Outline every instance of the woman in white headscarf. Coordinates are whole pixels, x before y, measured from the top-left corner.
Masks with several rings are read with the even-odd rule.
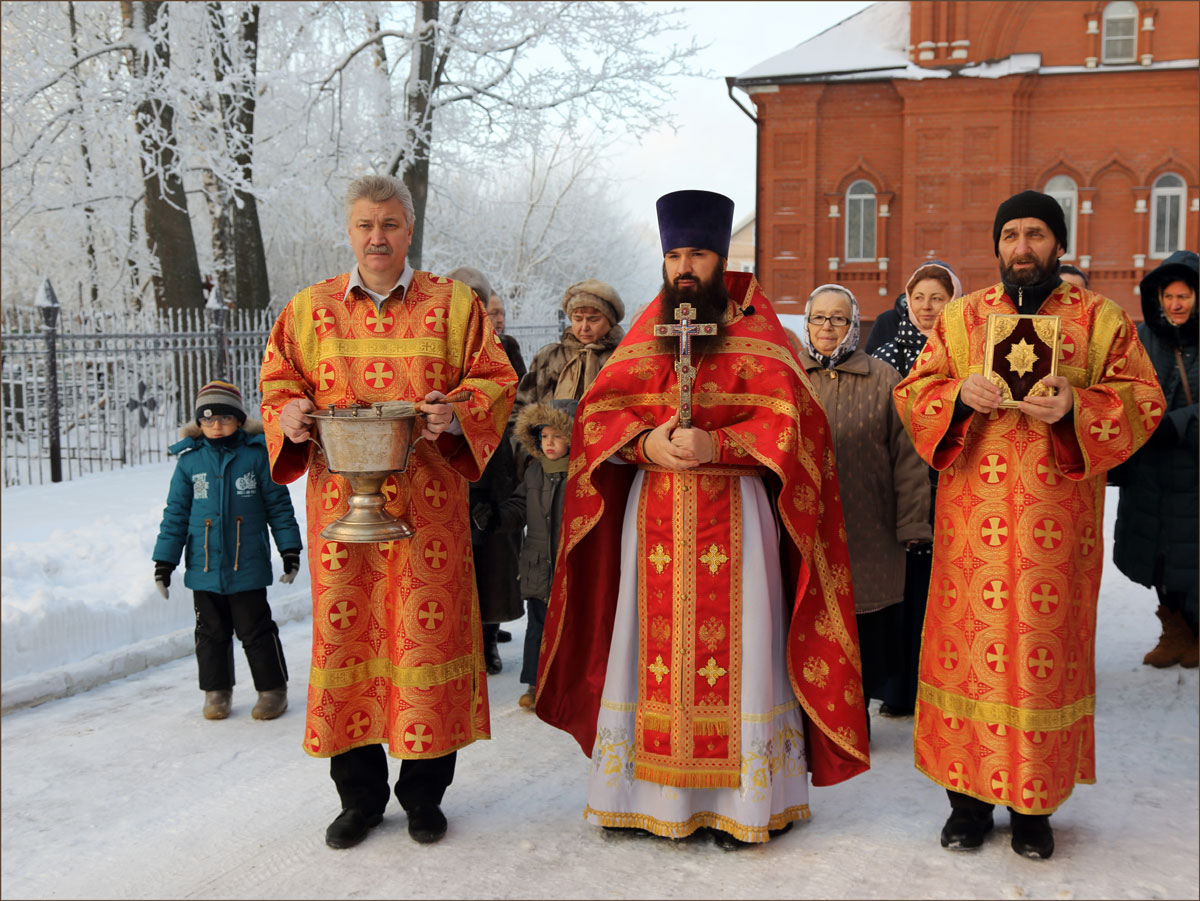
[[[892,390],[901,378],[894,368],[858,349],[859,309],[853,293],[839,285],[822,285],[808,299],[799,357],[824,407],[833,435],[839,483],[849,548],[863,670],[863,686],[866,699],[881,697],[882,688],[904,659],[896,634],[899,606],[902,601],[906,546],[933,537],[929,521],[929,494],[926,468],[909,440],[892,400]]]

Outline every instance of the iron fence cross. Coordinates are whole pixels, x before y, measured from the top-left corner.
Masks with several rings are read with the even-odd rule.
[[[717,334],[717,323],[694,323],[695,308],[689,303],[684,302],[675,309],[674,318],[678,321],[678,325],[663,324],[654,326],[654,335],[661,337],[678,337],[680,345],[679,358],[675,365],[675,370],[678,374],[680,398],[678,428],[691,428],[692,406],[692,387],[697,370],[691,364],[691,336],[696,335],[710,336]]]

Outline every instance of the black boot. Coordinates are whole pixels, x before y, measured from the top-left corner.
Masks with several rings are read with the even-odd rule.
[[[950,850],[973,850],[982,846],[985,835],[994,828],[993,806],[970,796],[947,789],[953,811],[943,827],[940,838],[941,846]]]
[[[326,829],[326,844],[333,849],[344,849],[352,847],[360,843],[374,826],[378,825],[382,819],[382,813],[368,815],[355,808],[345,808]]]
[[[406,811],[408,816],[408,829],[410,836],[414,841],[425,844],[437,842],[444,836],[447,830],[447,821],[438,804],[430,803],[416,806]]]
[[[502,671],[502,662],[497,643],[498,624],[492,624],[484,623],[483,628],[483,648],[486,671],[488,675],[496,675]]]
[[[1012,838],[1011,843],[1013,849],[1017,854],[1033,859],[1048,859],[1052,856],[1054,848],[1053,832],[1049,823],[1049,815],[1029,815],[1011,811]]]

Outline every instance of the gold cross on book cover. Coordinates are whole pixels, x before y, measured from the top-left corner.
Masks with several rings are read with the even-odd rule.
[[[982,375],[1003,391],[1002,408],[1016,408],[1021,400],[1029,396],[1047,396],[1053,394],[1053,390],[1040,381],[1046,377],[1057,375],[1061,318],[1055,315],[994,314],[987,316],[984,370]]]

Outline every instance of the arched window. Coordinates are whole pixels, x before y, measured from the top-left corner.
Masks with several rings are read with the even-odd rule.
[[[1102,62],[1108,64],[1131,63],[1136,61],[1138,7],[1132,0],[1119,0],[1108,4],[1103,11]]]
[[[875,189],[867,180],[857,180],[850,185],[846,194],[846,207],[845,260],[850,261],[873,261],[876,256],[876,204]]]
[[[1067,244],[1063,259],[1074,259],[1076,250],[1077,216],[1077,185],[1068,175],[1057,175],[1048,180],[1045,187],[1045,193],[1055,199],[1063,209],[1065,219],[1067,227]]]
[[[1151,193],[1150,257],[1163,258],[1184,247],[1186,184],[1178,174],[1166,173],[1155,180]]]

